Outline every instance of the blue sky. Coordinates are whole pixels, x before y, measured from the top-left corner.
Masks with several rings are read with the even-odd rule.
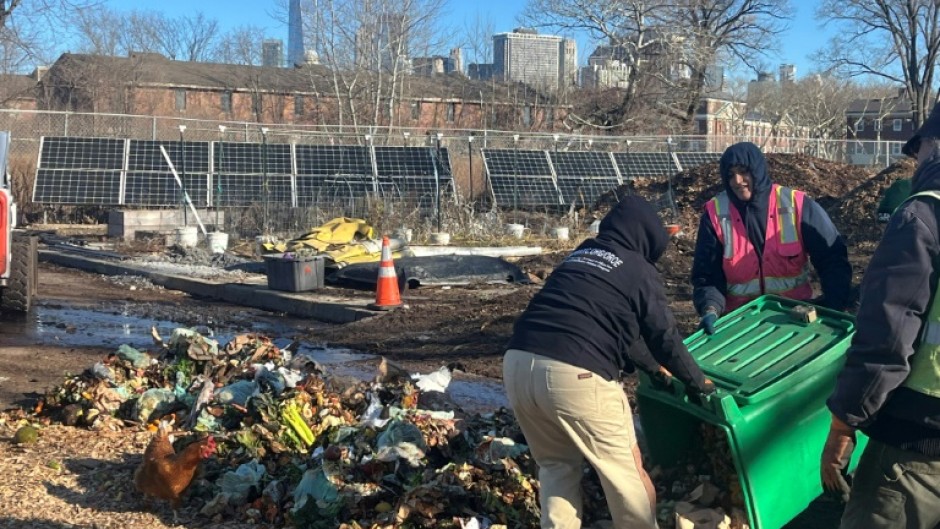
[[[197,9],[206,15],[219,20],[224,29],[244,25],[260,26],[265,29],[269,37],[287,40],[287,29],[269,15],[274,11],[275,2],[252,0],[200,0],[195,3],[191,0],[106,0],[106,4],[116,10],[128,10],[137,9],[159,11],[171,16],[191,15]],[[813,18],[814,2],[797,0],[792,3],[796,10],[796,18],[790,22],[791,29],[781,38],[782,47],[780,56],[767,59],[768,65],[773,72],[780,63],[791,63],[797,65],[797,76],[801,77],[813,69],[809,55],[826,44],[826,29],[821,27]],[[466,21],[471,21],[478,17],[493,20],[497,32],[509,31],[517,25],[516,18],[526,4],[525,0],[449,0],[445,23],[458,30],[464,27]],[[583,63],[592,50],[590,40],[577,37],[579,61]]]

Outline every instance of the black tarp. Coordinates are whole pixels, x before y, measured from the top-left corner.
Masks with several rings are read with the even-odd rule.
[[[476,283],[529,283],[528,277],[519,267],[500,258],[476,255],[446,255],[442,256],[404,257],[395,260],[394,264],[401,288],[416,288],[421,286],[466,285]],[[366,263],[352,264],[327,275],[326,280],[328,284],[353,288],[375,289],[380,262]]]

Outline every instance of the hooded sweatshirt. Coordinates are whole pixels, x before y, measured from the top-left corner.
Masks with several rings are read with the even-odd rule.
[[[902,205],[889,220],[884,235],[867,268],[861,286],[861,303],[856,318],[856,331],[834,391],[827,404],[831,411],[850,426],[860,428],[870,437],[899,448],[940,457],[940,399],[915,391],[902,385],[910,373],[910,365],[927,312],[935,295],[940,274],[940,204],[932,198],[915,197]],[[912,194],[927,190],[940,191],[940,150],[923,160],[913,176]],[[937,105],[918,135],[918,146],[921,137],[940,137],[940,105]]]
[[[654,264],[666,249],[669,240],[662,222],[652,207],[642,198],[632,196],[623,198],[601,221],[598,236],[582,243],[556,268],[516,322],[508,348],[524,350],[583,368],[610,380],[618,379],[622,372],[633,372],[637,364],[649,370],[652,366],[648,358],[630,358],[630,351],[641,354],[648,348],[656,362],[668,368],[680,381],[700,390],[704,389],[704,375],[689,354],[679,334],[658,273]],[[647,347],[635,347],[642,339]]]
[[[773,184],[769,176],[765,156],[754,143],[742,142],[730,146],[723,154],[718,165],[723,185],[733,206],[737,209],[746,227],[748,238],[760,258],[763,254],[770,195]],[[824,298],[818,301],[826,307],[842,310],[847,307],[850,295],[852,270],[848,260],[846,245],[824,209],[808,196],[804,197],[800,230],[801,242],[819,276]],[[693,303],[700,316],[710,306],[724,314],[727,283],[722,266],[723,248],[707,212],[701,216],[692,269]],[[751,200],[745,202],[738,198],[731,187],[731,167],[736,165],[748,167],[753,179]]]

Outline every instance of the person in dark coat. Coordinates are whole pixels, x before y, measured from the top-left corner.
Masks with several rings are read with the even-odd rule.
[[[864,275],[855,332],[835,388],[827,403],[832,415],[830,431],[821,455],[821,478],[826,489],[845,494],[850,490],[843,474],[855,447],[856,431],[861,429],[870,439],[860,459],[842,520],[841,528],[882,528],[933,529],[940,526],[940,337],[940,298],[937,294],[940,266],[940,107],[936,105],[924,125],[904,146],[903,152],[918,159],[918,167],[912,179],[912,195],[893,213]]]
[[[822,207],[800,191],[777,185],[771,181],[763,153],[754,143],[742,142],[730,146],[721,156],[719,169],[725,190],[706,204],[699,226],[691,276],[694,306],[702,320],[700,326],[710,335],[719,316],[763,294],[771,293],[815,303],[838,310],[846,309],[850,299],[852,271],[843,239]],[[808,268],[809,261],[817,271],[822,289],[822,296],[814,299]]]
[[[651,370],[661,366],[685,384],[688,391],[697,395],[714,390],[684,345],[654,264],[666,249],[669,240],[662,221],[649,203],[633,195],[620,201],[601,221],[597,236],[582,243],[553,272],[516,322],[504,359],[504,380],[507,396],[539,468],[542,527],[577,527],[582,517],[580,487],[584,459],[597,469],[616,528],[655,528],[655,491],[643,468],[635,436],[632,413],[621,383],[621,376],[639,366]],[[630,358],[630,351],[643,351],[644,358]],[[647,348],[633,347],[642,340]]]

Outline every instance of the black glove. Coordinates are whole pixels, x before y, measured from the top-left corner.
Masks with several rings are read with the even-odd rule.
[[[703,329],[706,334],[711,335],[715,334],[715,325],[718,319],[718,314],[716,310],[710,307],[709,307],[700,320],[699,329]]]
[[[657,371],[650,373],[650,377],[653,388],[660,391],[670,391],[672,387],[672,375],[665,367],[660,367]]]
[[[686,384],[686,393],[690,402],[697,404],[701,404],[707,397],[715,392],[716,388],[714,384],[711,380],[706,378],[702,387],[697,389],[693,384]]]

